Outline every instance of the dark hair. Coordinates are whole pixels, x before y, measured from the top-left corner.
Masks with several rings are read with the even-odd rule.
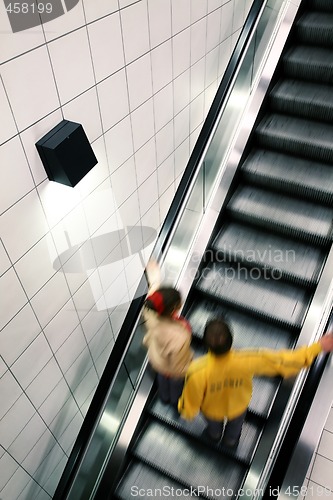
[[[210,351],[217,355],[224,354],[230,350],[233,342],[233,338],[232,333],[227,323],[222,319],[214,319],[207,322],[204,332],[203,339],[205,344]]]
[[[147,297],[145,304],[146,308],[153,310],[161,316],[171,316],[175,310],[181,307],[181,295],[179,291],[172,287],[161,287],[154,293]]]

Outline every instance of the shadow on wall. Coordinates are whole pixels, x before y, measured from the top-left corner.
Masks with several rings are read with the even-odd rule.
[[[125,301],[132,300],[134,296],[130,297],[126,280],[123,276],[125,268],[131,264],[131,280],[138,285],[145,267],[145,261],[141,252],[149,250],[156,240],[157,232],[152,226],[129,226],[88,239],[83,244],[71,245],[53,262],[54,270],[66,273],[86,273],[88,278],[98,311],[114,307]],[[99,273],[93,272],[98,269]]]

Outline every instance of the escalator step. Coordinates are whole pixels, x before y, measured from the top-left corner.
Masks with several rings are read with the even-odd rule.
[[[295,241],[279,236],[270,234],[264,231],[237,223],[225,224],[213,243],[213,247],[216,251],[217,261],[226,260],[233,262],[241,262],[246,263],[252,267],[271,269],[274,276],[286,276],[293,281],[306,284],[312,284],[316,283],[324,260],[324,253],[318,248]]]
[[[271,186],[283,192],[295,194],[324,203],[332,204],[333,196],[333,165],[325,164],[277,153],[267,150],[258,149],[253,151],[246,159],[240,170],[245,178],[260,185]]]
[[[232,329],[233,335],[233,348],[249,348],[286,349],[291,347],[295,342],[295,335],[286,329],[271,324],[254,317],[210,301],[200,300],[194,300],[186,316],[192,327],[194,334],[198,335],[202,338],[205,326],[208,320],[220,317],[224,317]]]
[[[283,57],[283,66],[285,74],[288,77],[310,81],[329,84],[333,83],[333,66],[332,53],[330,48],[313,47],[305,45],[297,45],[299,46],[294,46],[287,50]]]
[[[291,79],[279,80],[270,93],[270,105],[272,110],[279,113],[285,113],[322,121],[326,121],[332,123],[333,117],[333,87],[328,85],[319,84]]]
[[[259,273],[252,273],[243,267],[232,267],[225,263],[216,263],[208,265],[204,270],[204,273],[197,283],[197,287],[204,292],[217,298],[224,302],[232,304],[242,309],[248,310],[262,317],[276,321],[288,326],[300,327],[302,323],[309,299],[309,295],[307,291],[301,288],[285,283],[280,280],[266,279]]]
[[[310,8],[323,11],[332,12],[333,12],[333,4],[332,0],[308,0],[308,4],[309,8]]]
[[[165,422],[172,426],[176,429],[180,429],[184,432],[202,440],[217,449],[221,448],[221,444],[212,444],[202,435],[207,425],[204,418],[200,413],[193,421],[187,421],[179,416],[174,409],[160,402],[157,397],[153,402],[149,411],[154,416],[163,422]],[[239,459],[249,464],[256,446],[256,444],[263,429],[263,421],[255,422],[247,416],[242,429],[242,432],[238,448],[233,454]]]
[[[218,451],[179,433],[155,421],[149,421],[136,443],[133,452],[136,457],[146,463],[149,456],[149,464],[162,471],[171,478],[178,479],[183,484],[187,484],[197,488],[201,486],[206,490],[211,489],[210,498],[217,498],[213,491],[218,491],[223,484],[226,491],[235,492],[239,489],[246,471],[246,467],[238,461],[223,455]],[[234,496],[226,494],[223,498],[228,498]]]
[[[321,12],[305,12],[296,24],[297,32],[297,38],[302,43],[314,44],[328,46],[333,46],[333,13]]]
[[[275,149],[282,153],[291,153],[298,156],[324,162],[333,163],[333,126],[331,125],[309,120],[277,114],[269,114],[261,121],[256,129],[255,134],[260,146],[267,148]]]
[[[332,240],[332,231],[333,209],[326,207],[270,192],[251,186],[240,186],[236,191],[228,204],[227,208],[233,217],[240,219],[254,222],[260,226],[270,229],[275,228],[283,233],[315,243],[324,243]]]
[[[172,496],[173,491],[179,499],[197,499],[202,497],[195,494],[195,492],[192,494],[179,483],[160,473],[147,465],[137,460],[130,461],[130,463],[116,491],[117,498],[123,500],[127,500],[133,497],[150,500],[153,498]]]

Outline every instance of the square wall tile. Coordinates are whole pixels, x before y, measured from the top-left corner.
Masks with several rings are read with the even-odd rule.
[[[49,130],[53,129],[56,125],[62,121],[62,114],[60,108],[49,115],[35,123],[33,125],[21,132],[20,136],[25,154],[35,183],[37,185],[47,179],[47,175],[35,145]]]
[[[207,38],[206,51],[207,53],[219,45],[220,41],[220,35],[221,15],[222,9],[217,9],[219,10],[215,11],[208,15],[207,20]]]
[[[154,49],[151,53],[152,67],[153,88],[154,94],[160,90],[172,81],[172,47],[170,39]]]
[[[0,329],[2,329],[23,307],[27,302],[27,298],[18,279],[16,274],[12,268],[1,277],[0,284],[0,294],[2,302],[2,306],[0,310]]]
[[[205,59],[201,59],[191,67],[190,75],[191,81],[190,90],[191,88],[191,100],[195,99],[200,93],[202,93],[205,87]]]
[[[54,357],[53,356],[38,374],[32,382],[26,389],[26,393],[36,408],[39,408],[62,379],[63,375]],[[57,406],[54,407],[57,409]]]
[[[152,84],[151,57],[149,52],[148,54],[144,55],[128,65],[126,69],[128,86],[130,109],[131,111],[135,109],[150,98],[152,97]]]
[[[11,266],[11,263],[8,256],[0,239],[0,276],[6,272]]]
[[[124,53],[121,33],[120,18],[119,13],[114,13],[95,22],[89,25],[88,26],[88,32],[96,81],[99,82],[125,66]]]
[[[198,61],[205,56],[206,46],[207,26],[206,17],[191,26],[191,63],[192,65]]]
[[[9,480],[1,491],[2,498],[7,499],[17,499],[30,481],[30,476],[22,467],[18,467],[15,472],[10,478]]]
[[[157,131],[164,127],[166,124],[172,120],[174,115],[173,100],[173,87],[171,83],[167,85],[157,93],[153,96],[154,102],[155,130]]]
[[[12,137],[17,134],[17,130],[16,125],[14,119],[4,87],[1,78],[0,81],[0,106],[2,118],[0,124],[0,144],[8,140]]]
[[[0,57],[0,65],[5,62],[33,49],[44,44],[45,40],[41,26],[36,26],[32,28],[13,33],[6,10],[3,7],[0,11],[0,30],[1,34]]]
[[[173,153],[174,149],[174,124],[175,123],[171,122],[168,124],[156,134],[156,140],[157,162],[157,167],[163,162]]]
[[[51,181],[47,180],[40,184],[37,189],[49,228],[52,228],[74,211],[81,201],[80,194],[78,189],[69,187],[56,182]],[[60,199],[62,203],[59,203]]]
[[[56,359],[63,373],[67,372],[75,361],[80,355],[87,347],[87,343],[82,330],[81,326],[78,326],[70,335],[62,345],[56,353]]]
[[[39,199],[36,190],[33,190],[0,217],[0,232],[2,236],[3,243],[7,251],[12,262],[15,262],[35,244],[46,234],[48,230],[43,210]]]
[[[43,329],[68,301],[70,297],[67,283],[62,273],[58,272],[51,278],[31,300],[31,304],[37,316]]]
[[[319,445],[317,451],[317,453],[327,458],[333,462],[333,433],[328,431],[324,429],[321,437]]]
[[[147,6],[146,2],[139,1],[125,9],[121,10],[121,20],[126,64],[128,64],[137,58],[149,51],[150,47],[149,39],[148,16]]]
[[[190,122],[190,108],[189,106],[185,108],[176,116],[175,117],[174,123],[175,131],[175,145],[176,149],[186,138],[188,138],[190,132],[189,128]]]
[[[24,289],[29,299],[54,275],[56,271],[53,266],[54,256],[56,253],[52,237],[49,233],[35,245],[15,264],[15,268]]]
[[[190,57],[191,35],[190,27],[189,27],[172,38],[173,62],[173,78],[175,78],[185,71],[189,69],[191,64]]]
[[[219,64],[219,47],[217,47],[211,51],[206,57],[205,76],[205,89],[212,84],[212,83],[217,81]]]
[[[190,107],[190,133],[191,133],[203,123],[204,117],[204,94],[201,94],[195,99],[191,102]]]
[[[100,111],[102,119],[103,132],[107,131],[129,114],[129,102],[127,84],[125,69],[122,69],[115,73],[98,84],[97,89],[100,107]]]
[[[151,138],[143,147],[136,151],[135,156],[136,174],[137,178],[138,186],[140,186],[144,180],[150,176],[154,172],[156,168],[156,149],[155,140]]]
[[[153,99],[150,99],[143,104],[138,108],[131,114],[132,130],[133,136],[134,150],[136,151],[152,138],[154,135],[154,118]]]
[[[178,33],[189,26],[191,22],[191,4],[190,0],[182,0],[181,2],[178,0],[171,0],[172,18],[172,34],[174,35]]]
[[[3,488],[10,477],[12,477],[15,472],[19,466],[18,465],[12,457],[6,452],[4,452],[2,456],[0,458],[0,468],[2,472],[1,476],[0,477],[0,490],[1,492]]]
[[[73,297],[73,300],[80,319],[83,319],[90,310],[94,307],[96,303],[101,297],[102,291],[97,270],[90,275],[88,279],[77,291]],[[99,287],[96,286],[99,285]]]
[[[43,334],[39,334],[21,355],[12,366],[11,369],[14,375],[22,387],[26,389],[28,386],[41,371],[52,357],[52,352]]]
[[[75,6],[69,9],[67,8],[64,9],[65,13],[62,15],[50,21],[46,22],[42,25],[46,40],[49,41],[62,36],[81,27],[85,25],[85,20],[83,8],[82,1],[79,0],[75,2]],[[41,19],[43,23],[45,18],[45,14],[41,14]],[[66,7],[68,3],[65,2]]]
[[[220,39],[221,42],[230,37],[232,33],[233,23],[233,12],[234,2],[229,2],[224,4],[222,8],[221,18],[221,22]]]
[[[137,189],[137,184],[134,157],[132,157],[128,160],[111,175],[111,181],[115,198],[117,201],[117,206],[122,205],[125,200]]]
[[[184,108],[189,105],[191,99],[190,90],[191,90],[190,83],[190,77],[191,75],[190,70],[187,70],[178,77],[173,81],[174,91],[174,117]]]
[[[40,326],[31,308],[30,304],[28,304],[22,308],[2,330],[0,333],[1,355],[8,365],[11,366],[14,362],[24,351],[30,344],[37,337],[41,330]]]
[[[48,45],[57,88],[59,93],[60,99],[62,105],[92,87],[95,83],[89,46],[86,28],[82,28],[49,43]]]
[[[94,0],[82,0],[83,2],[84,10],[87,23],[89,23],[116,11],[118,11],[119,7],[118,4],[118,0],[100,0],[97,2]]]
[[[207,1],[197,0],[191,0],[191,22],[192,24],[199,20],[207,15]]]
[[[333,490],[332,462],[332,461],[327,458],[317,454],[314,463],[310,479],[317,484],[329,489]]]
[[[93,309],[87,313],[81,324],[85,339],[89,343],[93,338],[96,334],[99,329],[103,326],[107,320],[108,316],[106,311],[97,311]]]
[[[45,46],[36,49],[30,52],[12,60],[2,66],[1,71],[4,86],[9,99],[17,126],[20,131],[28,127],[34,122],[39,120],[59,107],[59,102],[49,57],[46,47]]]
[[[83,93],[62,107],[64,119],[75,122],[80,123],[83,127],[89,141],[91,143],[101,136],[102,130],[96,87]]]
[[[140,186],[138,190],[140,203],[140,212],[143,216],[155,202],[158,198],[158,192],[157,175],[154,173],[144,181]]]
[[[59,348],[66,340],[70,335],[79,325],[79,319],[72,299],[70,299],[58,313],[54,317],[48,324],[44,329],[44,333],[54,353],[59,349]]]
[[[158,176],[159,196],[168,188],[173,184],[175,175],[174,159],[174,155],[170,155],[158,168]]]
[[[16,201],[24,196],[34,188],[33,178],[29,169],[22,145],[18,136],[17,136],[1,146],[0,151],[0,159],[1,165],[0,182],[2,186],[6,186],[6,189],[2,189],[2,194],[0,200],[0,213],[2,213],[13,205]],[[15,164],[15,170],[13,167]]]
[[[161,43],[171,38],[171,4],[170,0],[148,0],[149,29],[150,35],[150,40],[151,48],[155,47]]]
[[[0,421],[1,444],[4,448],[8,449],[10,445],[17,437],[22,431],[27,424],[36,412],[36,410],[25,394],[22,394],[16,401],[13,405],[5,415]]]
[[[23,393],[22,389],[17,382],[10,371],[7,371],[0,379],[0,391],[2,399],[2,403],[0,409],[0,421],[10,409]]]
[[[132,156],[134,151],[130,118],[126,116],[122,121],[118,123],[111,129],[105,134],[105,138],[108,158],[109,161],[110,173],[114,171],[131,156]]]

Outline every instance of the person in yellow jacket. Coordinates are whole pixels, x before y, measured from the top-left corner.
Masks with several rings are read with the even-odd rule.
[[[192,361],[187,372],[183,391],[178,403],[178,410],[181,416],[186,419],[192,419],[201,411],[207,422],[207,433],[210,438],[216,441],[221,440],[225,418],[227,421],[223,434],[222,445],[235,448],[238,444],[242,427],[252,395],[252,381],[254,376],[279,376],[286,377],[295,375],[303,368],[310,366],[320,352],[331,352],[333,348],[333,334],[325,334],[319,341],[309,346],[296,349],[274,351],[270,350],[232,350],[233,337],[230,328],[224,320],[214,319],[207,323],[204,333],[204,341],[208,349],[208,353]]]

